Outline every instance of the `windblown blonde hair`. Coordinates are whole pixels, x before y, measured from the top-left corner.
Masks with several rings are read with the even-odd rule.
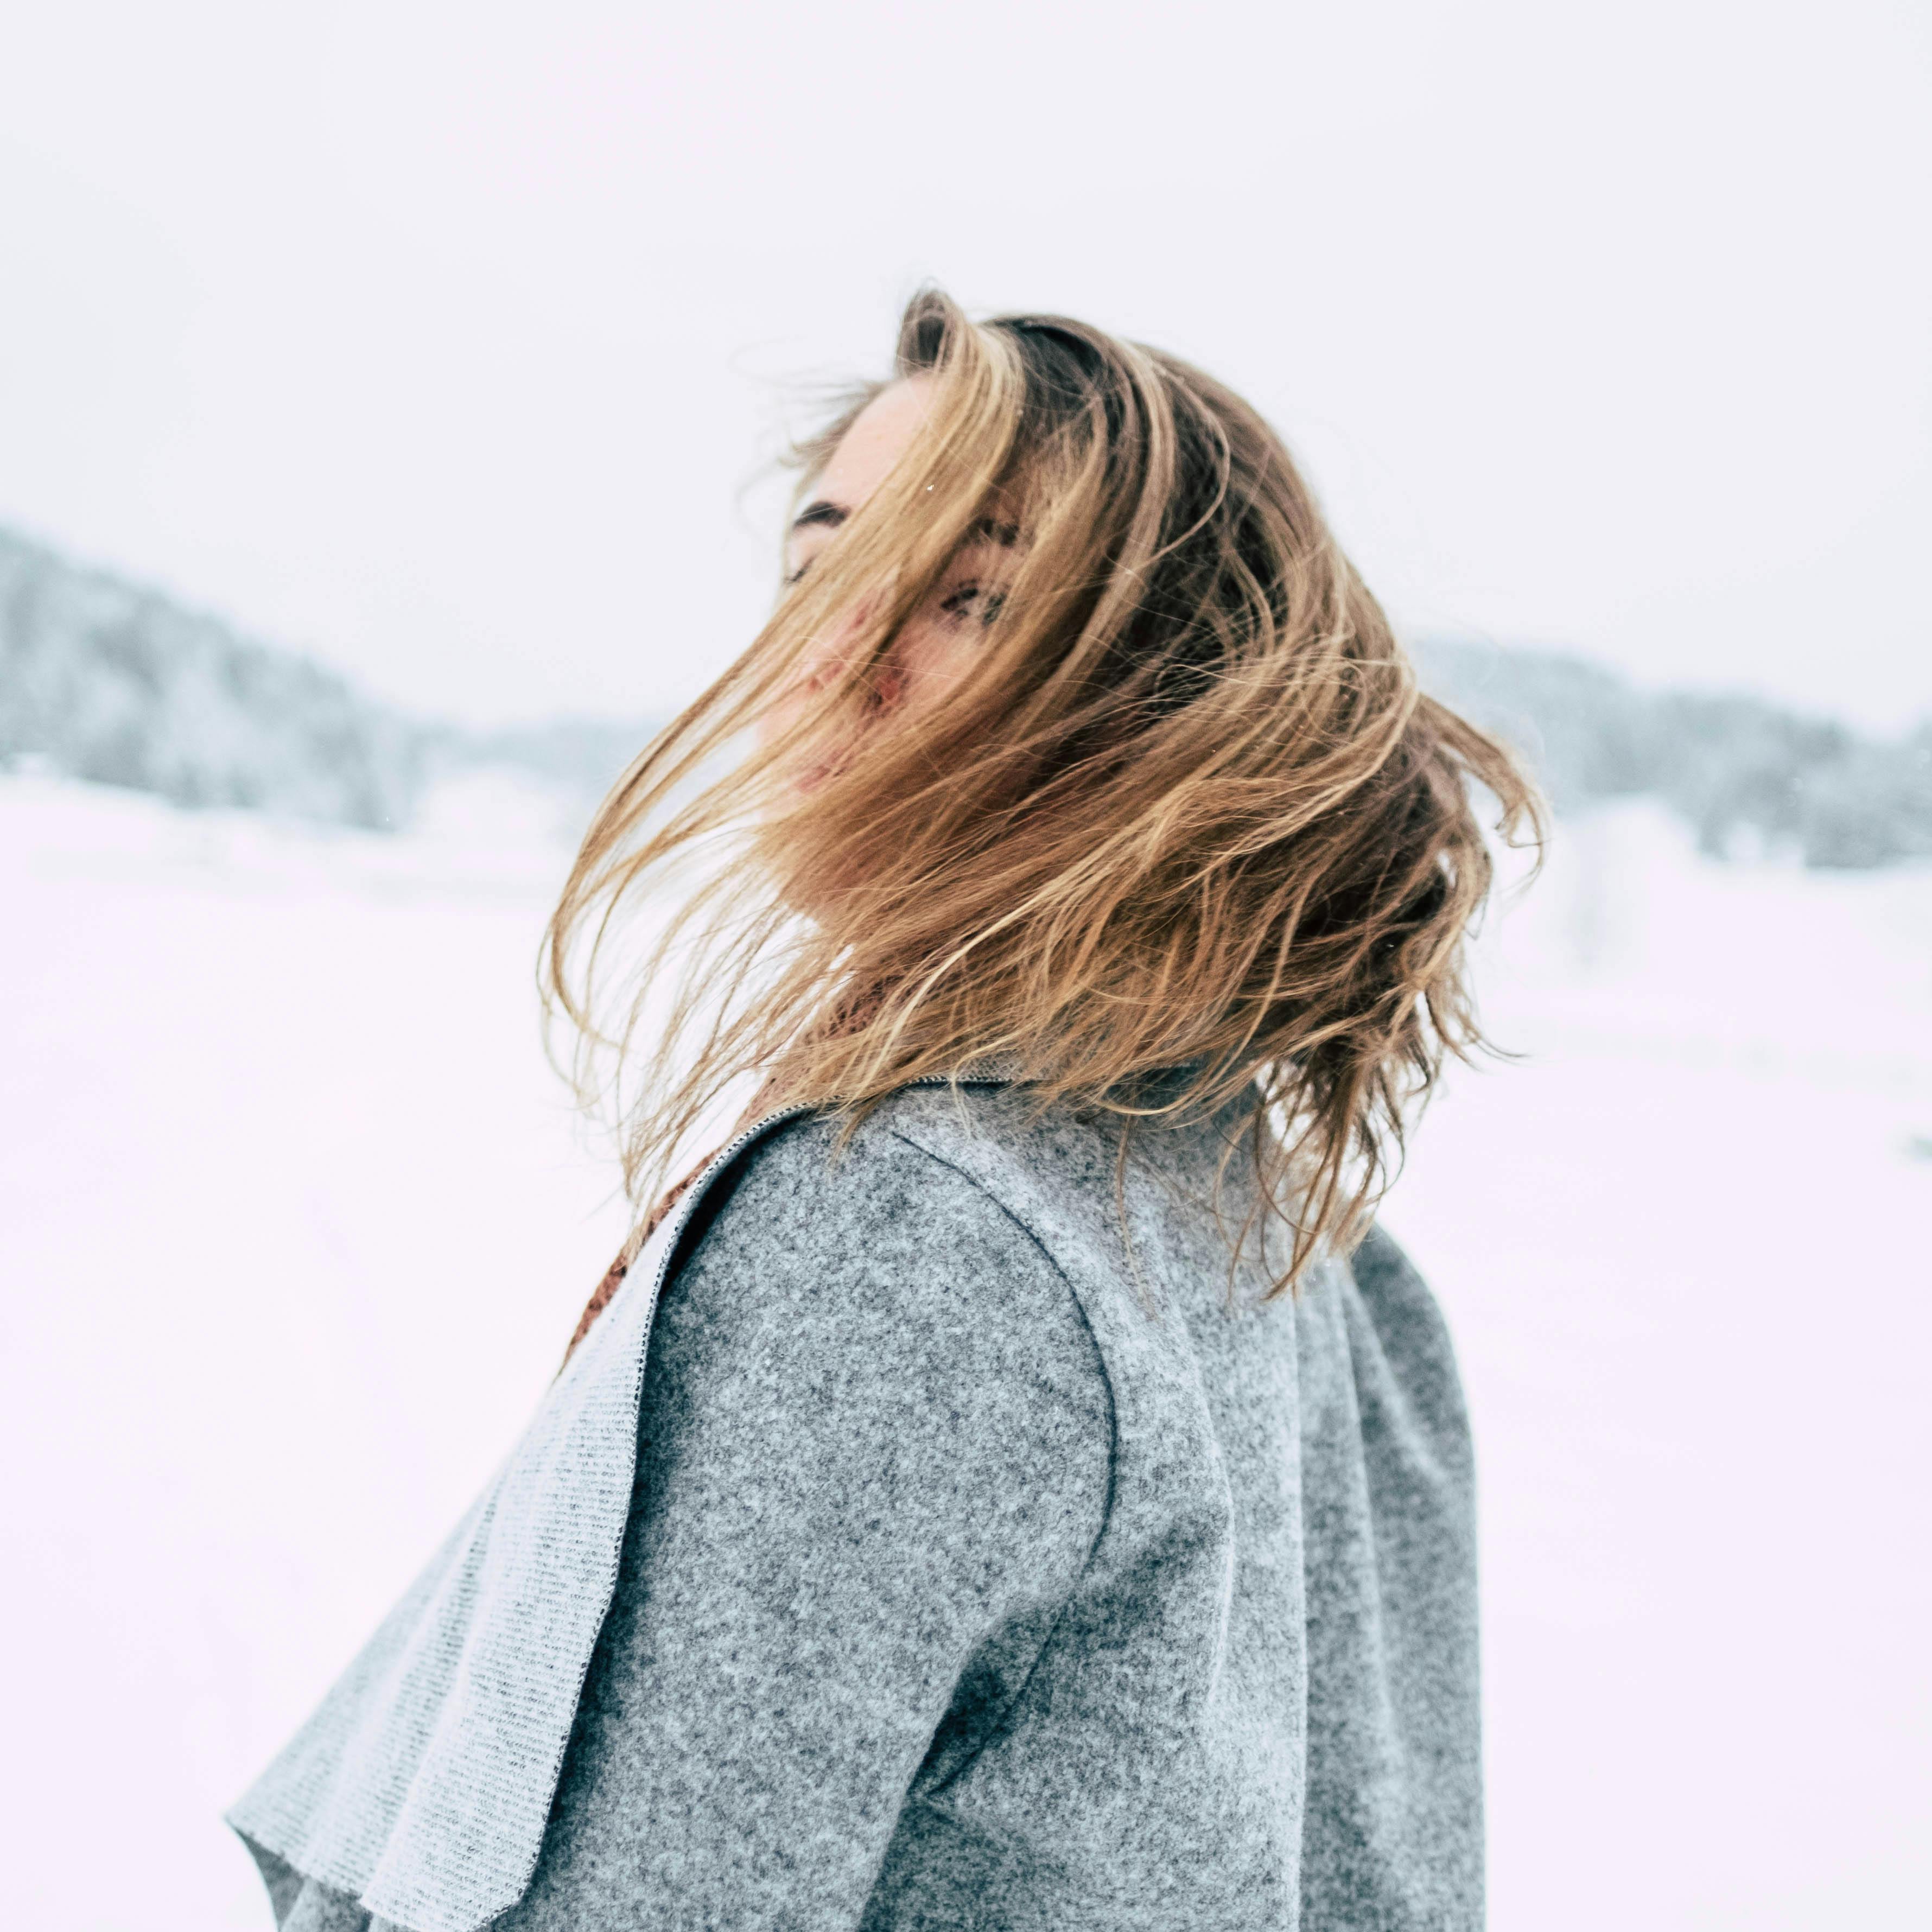
[[[1270,1298],[1365,1231],[1413,1110],[1444,1060],[1484,1046],[1465,981],[1464,936],[1492,882],[1471,781],[1500,805],[1499,832],[1542,833],[1538,801],[1504,748],[1420,691],[1384,614],[1340,550],[1280,439],[1249,404],[1179,359],[1057,316],[1006,316],[976,323],[931,290],[904,312],[894,376],[928,379],[930,410],[904,454],[731,668],[643,751],[598,808],[549,926],[542,968],[548,1013],[574,1023],[574,1075],[587,1102],[618,1094],[627,1192],[634,1204],[654,1199],[699,1122],[741,1077],[762,1076],[766,1096],[837,1111],[849,1126],[906,1082],[1004,1055],[1044,1105],[1067,1100],[1118,1117],[1123,1136],[1252,1096],[1243,1133],[1261,1185],[1234,1250],[1263,1212],[1282,1214],[1294,1233]],[[994,513],[1022,532],[1004,602],[963,679],[929,705],[882,710],[895,637],[982,520]],[[639,959],[620,943],[638,904],[694,864],[698,877]],[[800,500],[878,382],[799,451]],[[868,608],[832,673],[806,679],[817,640]],[[842,746],[822,784],[800,789],[801,760]],[[1138,1076],[1178,1066],[1155,1104]]]

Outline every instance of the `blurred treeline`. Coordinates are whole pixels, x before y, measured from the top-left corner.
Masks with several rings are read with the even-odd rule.
[[[508,730],[477,732],[385,706],[303,656],[243,637],[217,618],[190,610],[109,572],[75,566],[48,548],[0,530],[0,764],[158,794],[182,806],[257,809],[380,830],[406,829],[428,788],[441,777],[481,766],[511,766],[574,798],[587,813],[656,728],[646,721],[556,720]]]
[[[1559,812],[1574,812],[1598,802],[1646,794],[1659,799],[1690,826],[1704,853],[1721,859],[1794,851],[1808,867],[1867,868],[1932,854],[1932,717],[1901,739],[1878,741],[1832,720],[1806,716],[1743,694],[1644,690],[1602,667],[1565,653],[1432,638],[1414,646],[1424,685],[1478,724],[1510,740],[1526,754]]]
[[[156,793],[184,806],[250,808],[384,830],[406,827],[427,788],[441,776],[483,766],[510,766],[577,799],[586,814],[654,728],[650,721],[561,720],[486,734],[400,712],[298,655],[242,637],[225,624],[106,572],[76,566],[47,547],[0,530],[0,764]],[[1600,666],[1564,653],[1431,638],[1414,646],[1425,687],[1523,751],[1561,812],[1637,794],[1656,796],[1687,821],[1704,851],[1723,858],[1790,851],[1816,867],[1870,867],[1932,854],[1932,719],[1892,742],[1744,695],[1644,690]]]

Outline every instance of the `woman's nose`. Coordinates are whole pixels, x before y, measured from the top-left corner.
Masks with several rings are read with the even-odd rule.
[[[817,692],[838,679],[847,670],[857,643],[874,613],[876,600],[867,599],[837,620],[808,647],[803,667],[807,688]]]

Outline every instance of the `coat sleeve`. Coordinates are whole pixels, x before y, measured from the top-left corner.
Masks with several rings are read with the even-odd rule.
[[[1073,1294],[1048,1255],[978,1184],[886,1130],[863,1130],[840,1165],[829,1166],[830,1129],[806,1122],[755,1150],[728,1202],[664,1288],[647,1354],[636,1484],[616,1594],[592,1664],[532,1886],[491,1932],[570,1928],[850,1929],[858,1925],[908,1792],[976,1650],[1070,1591],[1104,1523],[1114,1426],[1105,1369]]]

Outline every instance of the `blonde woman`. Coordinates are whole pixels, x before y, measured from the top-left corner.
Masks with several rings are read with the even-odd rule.
[[[904,314],[895,366],[806,448],[776,614],[741,659],[642,754],[599,810],[555,915],[544,958],[548,994],[580,1038],[586,1092],[618,1092],[636,1225],[522,1442],[315,1714],[230,1815],[262,1867],[282,1932],[616,1932],[616,1928],[1148,1928],[1148,1932],[1474,1928],[1482,1922],[1482,1841],[1471,1448],[1448,1336],[1426,1288],[1371,1216],[1405,1118],[1446,1054],[1477,1048],[1462,945],[1492,876],[1471,782],[1534,833],[1537,806],[1502,751],[1427,698],[1274,434],[1240,398],[1178,359],[1058,316],[972,321],[930,292]],[[639,962],[628,916],[671,877],[686,897]],[[692,1172],[689,1156],[749,1098],[736,1129]]]

